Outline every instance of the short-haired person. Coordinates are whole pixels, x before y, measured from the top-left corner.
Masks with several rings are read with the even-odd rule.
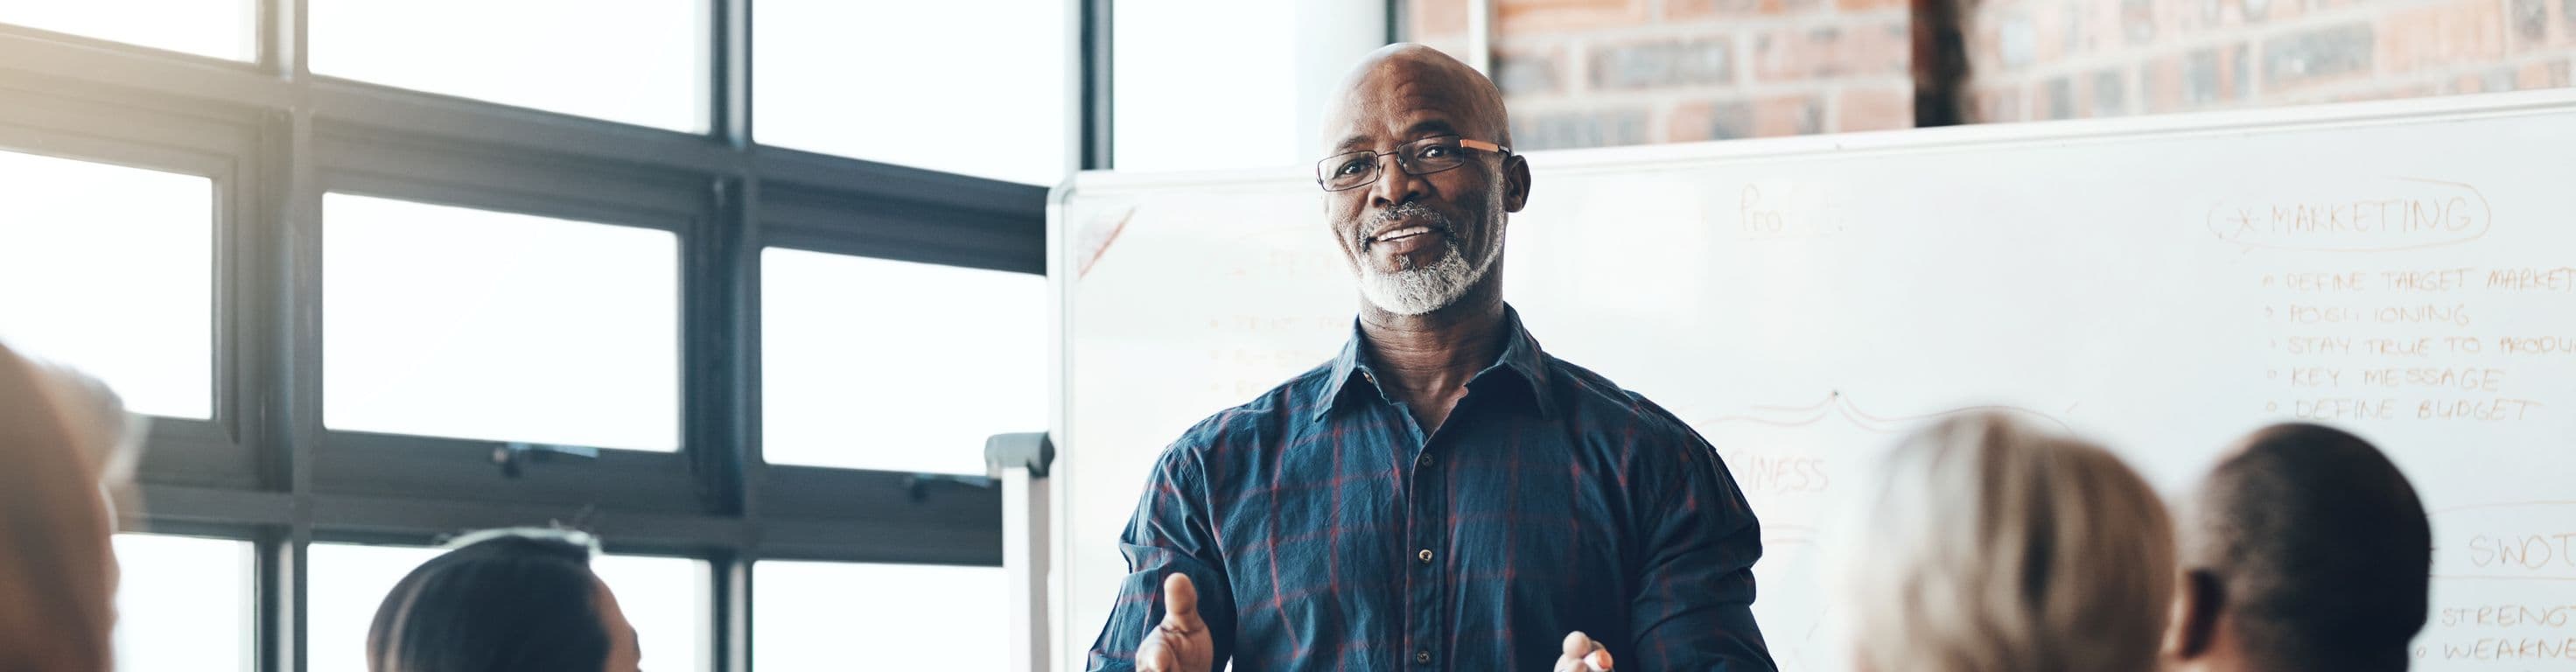
[[[113,601],[118,576],[111,540],[115,528],[113,508],[103,493],[129,477],[135,437],[120,403],[104,386],[70,371],[28,359],[0,344],[0,671],[107,672],[113,668]]]
[[[1953,417],[1910,436],[1886,457],[1875,500],[1863,508],[1841,585],[1851,618],[1857,666],[1868,672],[2149,672],[2155,669],[2175,576],[2171,528],[2165,507],[2150,486],[2113,454],[2095,445],[2046,433],[1997,413]]]
[[[372,622],[367,641],[368,670],[376,672],[638,672],[641,655],[637,638],[610,589],[588,568],[596,546],[587,534],[543,529],[502,529],[467,535],[452,543],[454,549],[423,564],[404,577],[383,601]]]
[[[2280,424],[2250,434],[2210,472],[2185,510],[2181,539],[2183,580],[2167,649],[2173,669],[2194,672],[2391,672],[2409,668],[2409,642],[2426,624],[2432,540],[2425,510],[2405,476],[2372,444],[2347,432],[2311,424]]]

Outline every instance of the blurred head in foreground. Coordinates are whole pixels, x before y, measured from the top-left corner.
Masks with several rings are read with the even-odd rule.
[[[1858,527],[1865,546],[1855,547],[1841,584],[1852,607],[1856,660],[1869,672],[2146,672],[2154,669],[2175,575],[2171,523],[2156,493],[2118,458],[2097,445],[2048,434],[1997,413],[1956,416],[1912,435],[1886,457],[1881,485]]]
[[[505,529],[466,535],[452,544],[454,549],[421,565],[401,580],[380,605],[367,636],[368,663],[370,672],[637,672],[640,659],[638,643],[613,594],[588,567],[596,545],[586,533],[538,529]]]
[[[111,544],[115,516],[105,493],[129,478],[135,451],[133,425],[113,394],[96,382],[71,371],[25,358],[0,343],[0,670],[71,670],[105,672],[111,668],[116,566]]]
[[[2426,512],[2405,476],[2375,446],[2347,432],[2312,424],[2280,424],[2249,435],[2210,472],[2185,511],[2181,540],[2183,576],[2166,651],[2176,669],[2213,672],[2238,670],[2372,672],[2405,670],[2409,663],[2408,644],[2426,622],[2432,545]]]

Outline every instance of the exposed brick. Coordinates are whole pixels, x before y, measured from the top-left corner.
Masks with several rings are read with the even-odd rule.
[[[2068,51],[2066,45],[2072,37],[2062,31],[2061,10],[2066,9],[2066,3],[2060,2],[2033,3],[2030,8],[2029,23],[2033,28],[2032,53],[2035,61],[2041,63],[2061,62],[2067,55]]]
[[[1648,141],[1646,112],[1635,109],[1594,109],[1517,118],[1513,120],[1513,137],[1518,150],[1561,149],[1641,144]]]
[[[2570,62],[2562,60],[2543,63],[2532,63],[2522,66],[2517,72],[2515,83],[2518,89],[2534,89],[2564,87],[2570,85],[2569,76]]]
[[[1464,62],[1471,61],[1470,55],[1469,42],[1465,35],[1418,38],[1412,40]]]
[[[1968,19],[1970,25],[1962,28],[1963,53],[1972,76],[1986,76],[2005,70],[2000,64],[2001,44],[2000,31],[1995,21]]]
[[[2165,55],[2150,61],[2141,67],[2141,81],[2144,94],[2144,111],[2154,113],[2164,113],[2182,110],[2184,103],[2183,67],[2180,55]]]
[[[1909,6],[1909,0],[1834,0],[1834,6],[1839,12],[1852,13],[1902,9]]]
[[[1734,79],[1734,54],[1732,41],[1723,37],[1707,37],[1695,39],[1596,46],[1590,53],[1590,85],[1597,90],[1624,90],[1732,83]]]
[[[2263,45],[2263,74],[2267,87],[2276,88],[2306,84],[2352,74],[2365,74],[2372,68],[2374,27],[2367,23],[2352,23],[2271,39]]]
[[[2251,95],[2251,79],[2248,74],[2248,45],[2238,44],[2231,46],[2197,50],[2187,54],[2184,83],[2184,99],[2188,104],[2199,105],[2223,101],[2242,101]]]
[[[2127,79],[2121,70],[2115,68],[2098,71],[2091,78],[2092,109],[2089,116],[2100,117],[2127,115]]]
[[[1755,76],[1759,81],[1784,81],[1847,77],[1903,76],[1908,74],[1911,47],[1908,26],[1902,22],[1876,21],[1854,25],[1768,31],[1756,37],[1752,56]]]
[[[1687,142],[1750,137],[1753,129],[1752,105],[1747,101],[1736,100],[1732,101],[1699,101],[1683,103],[1674,108],[1668,122],[1668,140],[1676,142]]]
[[[1463,36],[1468,32],[1468,0],[1407,0],[1406,15],[1408,38],[1415,41],[1452,35]]]
[[[1668,18],[1683,21],[1710,18],[1738,18],[1802,14],[1815,11],[1825,6],[1824,0],[1668,0],[1665,11]]]
[[[2305,12],[2305,0],[2265,0],[2268,5],[2264,14],[2266,19],[2276,21],[2291,19],[2299,17]]]
[[[1506,97],[1549,95],[1562,92],[1565,82],[1563,49],[1550,47],[1536,50],[1502,50],[1494,55],[1492,66],[1494,74],[1493,81]]]
[[[2378,67],[2383,74],[2405,72],[2422,67],[2493,61],[2504,53],[2505,43],[2502,4],[2496,0],[2455,0],[2449,3],[2392,13],[2382,19]]]
[[[2059,26],[2056,31],[2060,36],[2060,52],[2062,56],[2072,58],[2096,51],[2102,46],[2092,40],[2092,34],[2087,31],[2087,4],[2078,2],[2063,7],[2057,16]]]
[[[1645,0],[1495,0],[1492,28],[1497,36],[1543,35],[1601,28],[1642,25],[1650,22]]]
[[[2515,90],[2515,69],[2508,67],[2490,68],[2483,76],[2482,84],[2488,91],[2510,91]]]
[[[2070,78],[2058,77],[2042,83],[2040,100],[2041,106],[2041,119],[2064,119],[2073,118],[2076,114],[2073,84]]]
[[[2296,0],[2241,0],[2240,6],[2242,19],[2248,23],[2260,23],[2272,18],[2271,13],[2276,5],[2281,6],[2294,5]]]
[[[1794,95],[1762,98],[1756,101],[1754,107],[1754,134],[1763,137],[1773,137],[1816,134],[1823,129],[1824,102],[1821,97],[1812,95]]]
[[[2025,14],[2005,17],[1999,25],[1999,39],[1997,43],[1997,55],[2004,70],[2017,70],[2029,66],[2038,59],[2037,33],[2031,18]]]
[[[2432,83],[2424,82],[2394,83],[2377,88],[2339,94],[2325,100],[2329,102],[2343,102],[2427,97],[2439,94],[2439,87]]]
[[[2145,45],[2154,40],[2157,30],[2155,4],[2155,0],[2121,0],[2121,21],[2128,44],[2135,46]]]
[[[1913,91],[1907,87],[1851,87],[1839,93],[1835,117],[1829,121],[1829,130],[1835,132],[1851,132],[1910,128],[1914,126]]]
[[[2517,46],[2525,50],[2545,46],[2549,40],[2548,7],[2546,0],[2511,0],[2510,16]]]
[[[2023,121],[2028,119],[2025,113],[2020,90],[2016,87],[2015,86],[1981,87],[1974,92],[1974,109],[1970,110],[1967,118],[1976,123],[1995,123]]]

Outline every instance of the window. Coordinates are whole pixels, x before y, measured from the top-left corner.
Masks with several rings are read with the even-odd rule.
[[[0,51],[19,57],[0,65],[0,341],[102,378],[136,411],[157,416],[133,483],[140,500],[117,543],[125,566],[123,670],[357,672],[370,615],[396,579],[438,550],[407,545],[509,521],[599,520],[616,546],[674,557],[602,556],[594,564],[641,631],[647,669],[746,672],[752,594],[712,587],[773,555],[839,562],[999,563],[999,489],[845,468],[742,468],[766,434],[790,463],[976,473],[985,435],[1045,426],[1045,283],[1039,276],[783,251],[764,288],[757,268],[771,245],[1020,271],[1043,265],[1045,195],[1065,166],[1066,5],[1022,0],[999,6],[756,0],[0,0]],[[729,114],[752,95],[754,53],[770,95],[747,120]],[[592,460],[548,450],[514,454],[496,442],[603,448]],[[784,622],[774,629],[783,669],[808,631]],[[773,367],[752,333],[768,323],[786,355]],[[880,328],[902,312],[936,316],[941,327]],[[869,388],[898,376],[940,398]],[[867,348],[904,348],[898,357],[851,357]]]
[[[1051,186],[1063,178],[1066,166],[1065,3],[1061,0],[1006,0],[1002,2],[848,2],[844,0],[762,0],[755,10],[755,132],[762,143],[999,179]]]
[[[0,151],[0,287],[49,289],[0,292],[0,335],[15,349],[77,367],[116,388],[130,411],[199,420],[210,417],[213,388],[213,185],[208,178]]]
[[[1042,431],[1047,427],[1047,296],[1044,276],[771,248],[763,252],[764,447],[768,462],[922,472],[983,473],[983,443],[992,433]]]
[[[959,670],[1002,670],[1008,648],[993,638],[990,625],[1008,622],[1005,578],[1001,568],[986,567],[763,561],[755,565],[753,618],[761,633],[754,639],[754,658],[765,670],[818,670],[847,668],[856,651],[940,651],[939,668]]]
[[[444,552],[441,548],[316,543],[307,552],[311,569],[308,593],[311,608],[308,624],[310,672],[365,672],[365,641],[375,613],[401,578],[426,561]],[[646,669],[661,672],[703,669],[700,635],[708,572],[703,561],[645,556],[601,555],[593,558],[592,569],[616,596],[622,611],[636,629]]]
[[[1288,166],[1310,161],[1314,141],[1291,130],[1298,126],[1298,2],[1237,3],[1196,0],[1121,0],[1115,4],[1113,60],[1115,167],[1122,171],[1175,171]],[[1222,143],[1222,151],[1211,151],[1211,140]]]
[[[256,55],[255,3],[251,0],[0,0],[0,22],[222,59],[249,60]],[[134,20],[148,15],[152,20]]]
[[[331,193],[324,200],[325,423],[334,429],[668,451],[678,444],[678,294],[676,237],[666,232]]]
[[[251,639],[253,561],[250,543],[240,541],[146,534],[117,534],[113,541],[121,571],[117,600],[118,624],[114,637],[118,670],[145,672],[172,670],[249,670],[253,661]]]
[[[310,69],[321,74],[666,129],[694,131],[705,129],[702,67],[705,35],[702,0],[309,0]]]

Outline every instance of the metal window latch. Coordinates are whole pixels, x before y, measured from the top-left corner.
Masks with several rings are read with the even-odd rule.
[[[981,489],[996,487],[997,483],[994,479],[978,475],[960,474],[914,473],[906,476],[902,481],[911,502],[918,503],[926,500],[929,494],[928,487],[935,483],[951,483]]]
[[[1031,478],[1047,478],[1056,451],[1047,432],[1027,432],[998,434],[989,437],[985,449],[986,475],[998,479],[1005,468],[1025,466]]]
[[[528,463],[549,461],[557,456],[593,460],[599,458],[599,451],[596,447],[512,442],[495,447],[491,459],[500,469],[505,478],[515,479],[521,477],[523,466]]]
[[[1045,432],[996,434],[988,438],[985,450],[986,473],[981,475],[917,473],[907,475],[902,482],[911,500],[917,503],[927,499],[929,485],[937,483],[951,483],[978,488],[998,487],[1004,468],[1024,466],[1029,469],[1032,478],[1044,478],[1055,451]]]

